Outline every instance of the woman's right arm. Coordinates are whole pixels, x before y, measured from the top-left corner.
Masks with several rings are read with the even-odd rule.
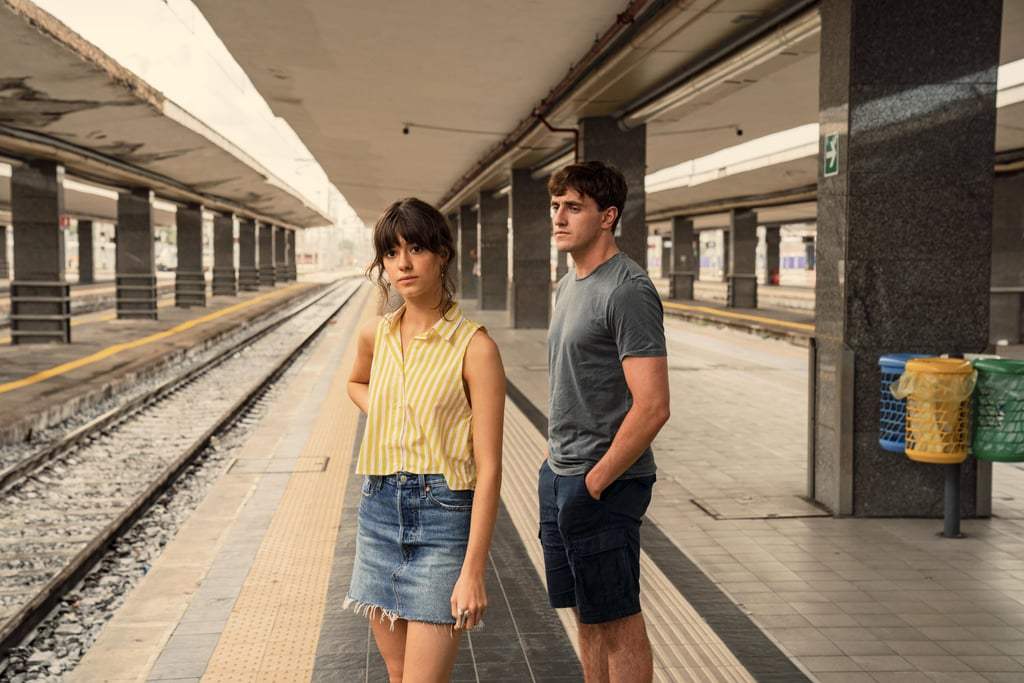
[[[373,319],[365,324],[360,330],[357,342],[357,352],[348,383],[348,393],[351,399],[364,413],[368,413],[368,400],[369,386],[376,330],[380,319]]]

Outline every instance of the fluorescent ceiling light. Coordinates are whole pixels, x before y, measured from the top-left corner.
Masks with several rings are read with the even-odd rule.
[[[803,158],[817,156],[819,147],[819,123],[811,123],[761,137],[648,174],[645,178],[645,190],[648,194],[686,187],[691,187],[741,173],[755,170]],[[997,74],[997,90],[996,107],[1000,108],[1024,101],[1024,59],[999,66]],[[878,103],[881,108],[884,103]]]

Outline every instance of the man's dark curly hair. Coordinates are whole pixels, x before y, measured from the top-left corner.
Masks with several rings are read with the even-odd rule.
[[[599,161],[589,161],[569,165],[559,170],[550,177],[548,184],[548,192],[551,197],[562,195],[571,188],[583,196],[592,198],[602,212],[613,205],[617,210],[617,216],[613,229],[617,226],[622,215],[627,197],[628,188],[624,176],[617,168]]]

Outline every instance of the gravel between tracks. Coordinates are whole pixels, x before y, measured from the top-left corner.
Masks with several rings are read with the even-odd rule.
[[[354,283],[346,285],[221,364],[153,404],[111,426],[8,490],[0,503],[0,620],[8,619],[127,506],[184,450],[197,440],[268,371],[307,337],[345,296]],[[286,372],[195,460],[170,489],[107,552],[102,560],[35,630],[33,638],[0,660],[0,681],[58,680],[62,674],[72,669],[130,588],[148,569],[150,563],[231,460],[230,454],[244,439]]]

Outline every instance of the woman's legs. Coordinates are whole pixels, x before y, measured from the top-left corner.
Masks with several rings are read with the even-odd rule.
[[[456,658],[461,636],[461,631],[453,631],[451,627],[399,619],[395,621],[393,631],[388,622],[382,622],[378,619],[370,619],[376,643],[387,666],[390,683],[441,683],[448,681]]]
[[[449,680],[459,647],[462,632],[454,630],[449,626],[441,626],[434,624],[419,622],[408,622],[407,634],[405,644],[404,683],[444,683]]]
[[[393,630],[388,620],[382,620],[371,615],[370,621],[373,634],[379,650],[386,664],[388,672],[390,683],[401,683],[403,679],[403,667],[405,655],[408,621],[401,619],[395,620]]]

